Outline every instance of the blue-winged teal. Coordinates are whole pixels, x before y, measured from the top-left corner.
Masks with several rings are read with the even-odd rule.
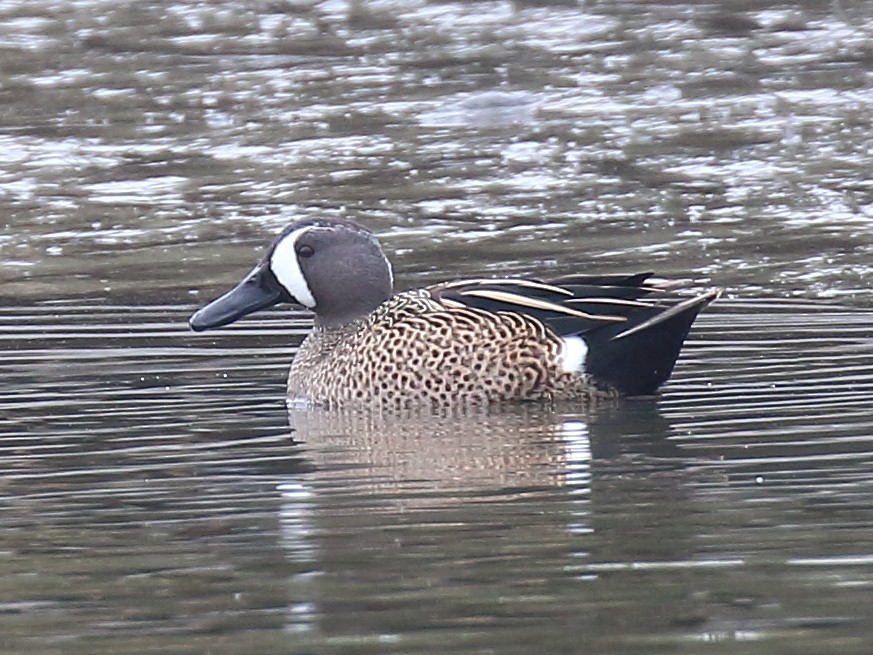
[[[263,259],[238,286],[193,314],[189,324],[196,331],[226,325],[245,315],[284,301],[301,305],[315,312],[315,325],[290,366],[288,397],[328,406],[365,405],[383,406],[485,404],[507,401],[576,399],[586,401],[606,396],[651,394],[669,378],[683,343],[698,312],[718,295],[714,291],[681,301],[659,302],[644,298],[663,287],[649,281],[650,273],[627,275],[573,275],[547,281],[516,279],[480,279],[457,281],[394,294],[391,266],[373,233],[353,221],[317,219],[294,222],[278,236]]]

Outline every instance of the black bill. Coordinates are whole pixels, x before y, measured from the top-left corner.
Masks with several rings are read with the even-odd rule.
[[[276,280],[265,263],[261,263],[233,289],[197,311],[189,320],[190,327],[196,332],[227,325],[246,315],[282,302],[293,302],[291,298]]]

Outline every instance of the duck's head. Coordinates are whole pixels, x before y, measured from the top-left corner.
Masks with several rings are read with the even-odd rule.
[[[391,296],[393,283],[391,268],[375,236],[365,228],[352,221],[315,219],[298,221],[288,225],[273,243],[264,257],[238,285],[196,312],[188,322],[193,330],[200,331],[226,325],[250,313],[284,302],[299,304],[315,312],[317,326],[336,327],[368,314]]]

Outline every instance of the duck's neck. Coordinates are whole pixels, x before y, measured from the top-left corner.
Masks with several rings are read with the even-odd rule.
[[[362,301],[346,308],[343,312],[320,313],[316,313],[314,325],[315,329],[319,329],[327,332],[340,331],[345,331],[347,326],[352,326],[353,329],[374,312],[378,307],[384,303],[387,299],[381,297],[375,300],[367,302]]]

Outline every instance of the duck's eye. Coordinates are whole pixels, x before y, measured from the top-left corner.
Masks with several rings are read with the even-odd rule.
[[[304,258],[308,258],[314,255],[314,251],[313,247],[309,245],[304,244],[299,246],[296,250],[298,257]]]

